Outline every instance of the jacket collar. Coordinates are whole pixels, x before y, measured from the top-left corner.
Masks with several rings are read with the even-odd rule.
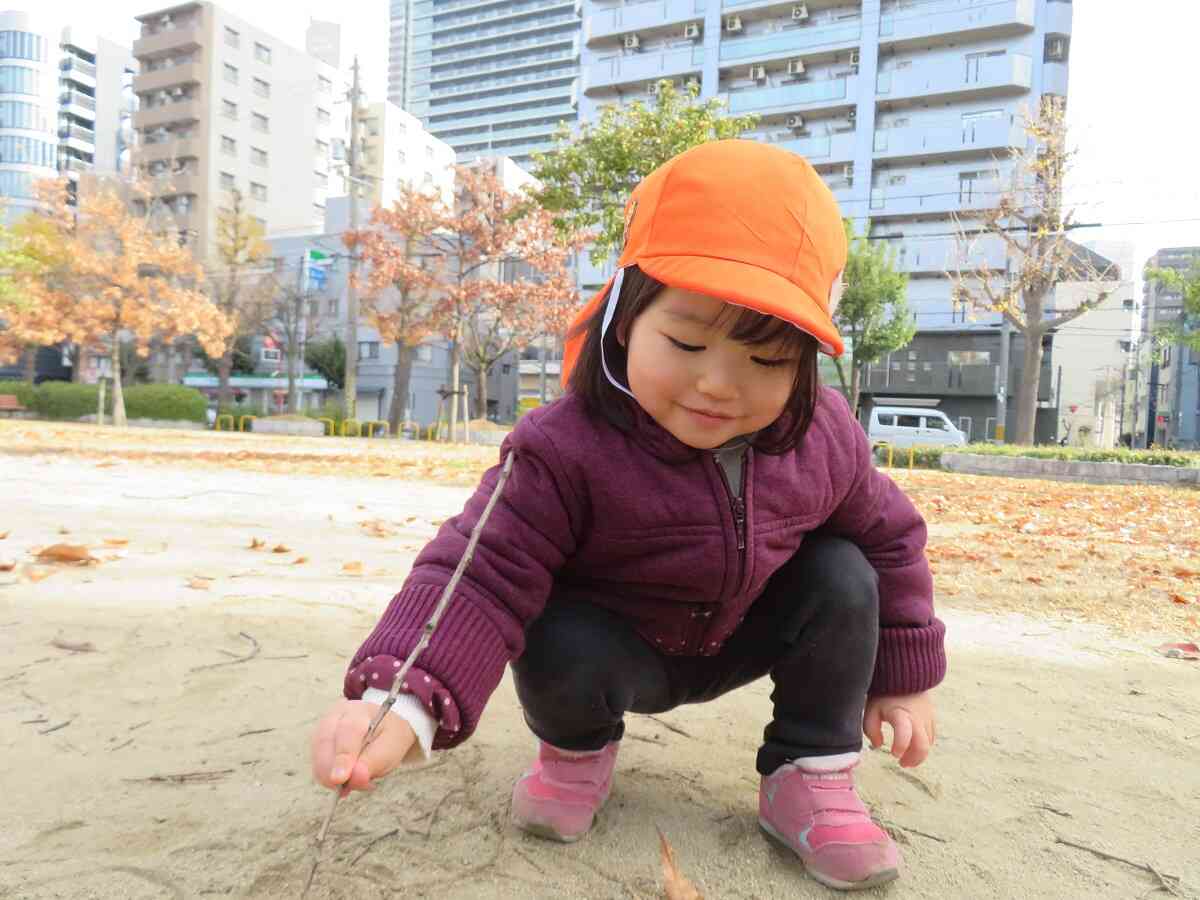
[[[632,440],[645,450],[668,464],[679,464],[696,459],[701,453],[714,451],[703,451],[685,444],[664,428],[647,413],[635,399],[625,398],[631,415],[632,425],[629,434]],[[777,429],[783,427],[785,416],[757,434],[739,437],[735,441],[745,441],[752,444],[757,437],[775,435]]]

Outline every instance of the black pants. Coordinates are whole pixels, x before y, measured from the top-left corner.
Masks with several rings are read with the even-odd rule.
[[[856,545],[840,538],[812,535],[776,574],[718,655],[703,657],[668,656],[660,653],[619,616],[593,604],[558,595],[527,631],[525,653],[513,663],[517,693],[530,729],[542,740],[566,750],[594,750],[622,737],[625,712],[657,714],[684,704],[705,702],[769,674],[773,682],[773,720],[766,726],[756,765],[766,775],[790,759],[858,751],[862,745],[862,717],[877,652],[879,621],[877,575]]]

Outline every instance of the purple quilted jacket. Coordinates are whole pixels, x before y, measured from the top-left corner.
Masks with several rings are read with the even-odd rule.
[[[820,528],[855,541],[879,574],[882,629],[871,694],[904,694],[930,689],[945,676],[944,627],[932,610],[932,577],[924,553],[926,526],[911,502],[889,478],[875,469],[866,437],[839,392],[822,387],[812,424],[800,448],[782,455],[746,452],[742,499],[732,497],[714,453],[686,447],[635,406],[636,426],[626,434],[592,414],[574,394],[526,415],[501,448],[501,457],[517,452],[511,479],[485,527],[474,557],[439,628],[408,677],[407,689],[423,700],[440,725],[433,746],[447,748],[470,736],[507,663],[523,652],[525,629],[562,588],[620,613],[663,654],[718,654],[772,574],[795,553],[808,533]],[[345,696],[358,699],[367,687],[389,688],[391,673],[410,652],[460,557],[498,478],[499,466],[488,471],[461,514],[447,521],[419,555],[409,577],[353,660],[345,681]]]

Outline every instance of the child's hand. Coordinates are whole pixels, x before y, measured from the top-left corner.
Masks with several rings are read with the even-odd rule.
[[[935,712],[929,691],[913,695],[873,697],[869,699],[866,706],[863,729],[873,748],[878,749],[883,743],[883,722],[890,724],[893,734],[891,753],[899,759],[902,767],[915,767],[925,760],[936,738]]]
[[[341,700],[319,722],[312,739],[312,768],[314,780],[327,788],[341,788],[343,795],[355,790],[372,790],[372,780],[387,774],[400,764],[416,740],[412,727],[398,716],[390,714],[383,719],[369,747],[359,756],[363,739],[380,708],[379,704],[356,700]]]

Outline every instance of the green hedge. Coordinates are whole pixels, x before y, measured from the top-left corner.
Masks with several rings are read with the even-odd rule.
[[[310,418],[315,419],[327,418],[333,420],[335,424],[335,434],[340,434],[342,424],[346,416],[344,406],[338,401],[327,401],[324,405],[314,410],[307,410],[303,413]]]
[[[913,456],[913,468],[941,469],[941,458],[944,452],[952,448],[942,446],[918,446],[911,448]],[[893,467],[907,468],[909,464],[909,454],[910,448],[902,448],[898,447],[894,449],[892,463]],[[879,465],[886,465],[888,457],[888,450],[886,446],[875,446],[875,459]]]
[[[36,389],[31,383],[17,380],[0,380],[0,395],[16,396],[19,402],[30,410],[34,409]]]
[[[1179,467],[1200,467],[1200,453],[1163,449],[1112,449],[1046,446],[1040,447],[1014,445],[972,444],[964,447],[945,448],[946,452],[1033,458],[1083,462],[1113,462],[1118,463],[1160,465]]]
[[[172,421],[206,422],[207,399],[200,391],[186,386],[169,384],[132,385],[124,390],[126,414],[129,419],[150,419]],[[92,413],[96,409],[93,402]]]
[[[97,413],[99,386],[95,384],[79,384],[57,381],[47,381],[37,386],[17,381],[0,381],[0,394],[15,394],[23,405],[42,418],[57,420],[76,420]],[[205,422],[207,403],[203,395],[195,389],[179,385],[154,384],[132,386],[124,389],[126,413],[128,419],[140,418],[174,421],[178,420]],[[106,389],[106,414],[112,414],[112,391]]]

